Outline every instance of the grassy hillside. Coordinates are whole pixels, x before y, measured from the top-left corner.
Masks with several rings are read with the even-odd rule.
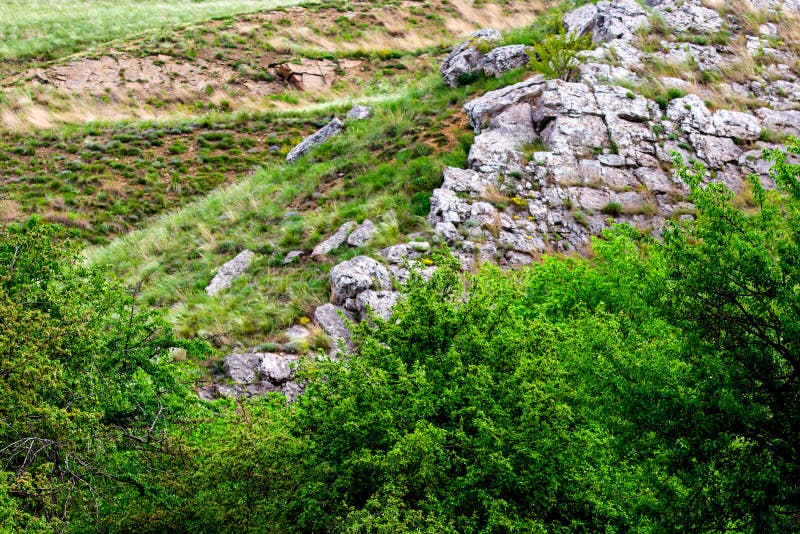
[[[262,10],[297,3],[296,0],[118,0],[61,0],[54,2],[47,0],[6,0],[0,4],[0,60],[21,59],[32,57],[51,58],[59,57],[102,42],[133,35],[142,31],[182,23],[196,22],[206,19]]]
[[[271,341],[281,328],[291,325],[328,298],[327,270],[336,262],[359,253],[379,254],[379,248],[395,244],[401,235],[425,229],[430,191],[441,183],[442,166],[464,166],[472,137],[460,108],[470,95],[518,80],[525,72],[514,72],[499,80],[484,80],[464,88],[448,90],[437,77],[395,99],[375,105],[373,119],[349,124],[346,134],[333,139],[293,165],[278,163],[158,220],[145,229],[130,234],[88,254],[92,262],[109,265],[129,285],[141,284],[141,296],[147,304],[171,308],[180,335],[211,337],[223,345],[238,342],[252,345]],[[333,254],[330,265],[311,261],[283,266],[284,255],[295,249],[309,250],[346,221],[361,221],[367,217],[378,224],[379,232],[368,249],[343,249]],[[203,290],[219,266],[245,247],[259,254],[247,276],[238,279],[230,290],[211,298]]]

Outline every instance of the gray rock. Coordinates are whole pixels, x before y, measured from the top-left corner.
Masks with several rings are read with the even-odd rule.
[[[315,310],[313,318],[315,322],[331,339],[334,347],[333,352],[338,352],[338,348],[339,341],[342,341],[348,350],[352,349],[351,340],[352,336],[350,331],[347,326],[347,321],[352,321],[356,318],[350,312],[338,306],[329,303],[318,307]]]
[[[596,22],[598,12],[597,7],[593,4],[589,3],[574,10],[564,15],[562,19],[562,22],[567,33],[577,37],[587,34],[593,30]]]
[[[282,263],[286,265],[290,264],[301,257],[306,253],[301,250],[295,250],[287,253]]]
[[[649,21],[643,7],[633,0],[614,0],[597,2],[597,16],[592,40],[597,43],[611,41],[619,39],[626,40],[632,40],[637,29],[649,27]]]
[[[221,291],[230,287],[233,280],[247,270],[256,254],[249,250],[244,250],[231,260],[222,265],[207,287],[205,288],[205,292],[210,296],[215,296]]]
[[[311,258],[317,260],[322,259],[345,242],[350,234],[354,231],[357,226],[355,222],[349,221],[341,226],[332,236],[317,245],[313,250],[311,254]]]
[[[348,112],[346,116],[346,120],[364,120],[370,118],[372,113],[372,108],[367,106],[358,105],[354,105]]]
[[[286,161],[290,163],[294,162],[307,153],[313,148],[321,144],[330,138],[344,131],[344,123],[337,118],[335,116],[328,124],[310,136],[305,139],[291,150],[286,157]]]
[[[290,365],[298,360],[298,356],[285,354],[263,353],[261,359],[258,369],[261,379],[269,382],[274,385],[280,385],[293,378],[294,375]]]
[[[362,320],[366,319],[371,311],[375,317],[386,320],[390,318],[392,314],[392,309],[400,297],[400,293],[393,291],[380,291],[368,290],[359,294],[355,300],[355,306]]]
[[[588,84],[595,85],[619,82],[627,82],[636,83],[640,79],[630,70],[623,67],[600,63],[590,61],[580,64],[578,68],[580,80]]]
[[[767,108],[759,108],[756,112],[761,121],[763,127],[774,132],[791,134],[796,135],[800,135],[800,111],[792,110],[780,111]]]
[[[633,122],[644,122],[650,120],[650,110],[648,106],[648,100],[642,96],[634,94],[633,92],[622,87],[607,85],[599,85],[594,88],[594,94],[597,106],[602,113],[606,115],[614,115],[622,119]]]
[[[464,107],[469,119],[470,124],[476,133],[480,133],[482,129],[488,126],[489,120],[513,105],[534,102],[544,88],[544,77],[537,75],[525,81],[502,88],[485,94],[466,103]]]
[[[690,94],[681,98],[675,99],[670,102],[667,108],[666,114],[668,118],[680,126],[683,131],[687,133],[694,131],[704,134],[711,135],[715,135],[716,131],[713,119],[712,114],[705,105],[704,101],[694,94]]]
[[[730,138],[692,133],[689,137],[691,143],[697,154],[697,157],[702,160],[712,169],[721,169],[728,163],[737,161],[742,154],[742,150],[738,148]]]
[[[727,137],[733,137],[745,140],[756,140],[760,137],[761,128],[758,119],[754,116],[746,113],[724,110],[718,110],[713,115],[713,124],[717,135]]]
[[[592,115],[587,115],[579,117],[560,116],[549,122],[541,133],[541,137],[554,154],[567,154],[577,157],[590,157],[598,151],[609,146],[608,129],[602,118]]]
[[[226,358],[223,367],[226,376],[231,379],[237,384],[248,384],[256,381],[258,369],[261,362],[261,355],[258,353],[233,353]]]
[[[430,201],[430,210],[428,218],[431,225],[435,226],[439,223],[459,223],[467,220],[470,212],[470,206],[464,201],[457,196],[455,192],[445,189],[440,188],[433,191]]]
[[[374,236],[377,231],[377,228],[373,222],[369,220],[365,220],[347,237],[347,244],[352,247],[360,247],[366,245]]]
[[[669,27],[681,32],[704,33],[712,33],[720,30],[723,23],[722,18],[718,12],[705,7],[696,0],[687,0],[679,3],[672,0],[660,0],[653,10],[660,15]]]
[[[494,48],[479,60],[478,66],[487,76],[498,77],[516,68],[526,65],[530,59],[527,51],[531,48],[524,45],[510,45]]]
[[[385,267],[373,259],[366,256],[358,256],[350,260],[340,263],[333,268],[330,274],[332,286],[332,299],[334,303],[339,305],[344,304],[346,300],[355,298],[359,293],[371,289],[391,289],[391,281],[389,273]]]
[[[453,87],[457,87],[465,77],[480,71],[480,61],[483,55],[478,48],[482,46],[490,46],[502,43],[502,36],[496,30],[488,29],[483,29],[473,33],[469,40],[462,43],[455,48],[445,60],[440,69],[440,73],[446,85]]]
[[[299,360],[297,355],[253,352],[254,353],[233,353],[226,358],[223,367],[226,377],[232,380],[232,384],[216,383],[212,386],[204,389],[203,397],[210,400],[219,395],[226,397],[235,398],[249,397],[266,394],[270,392],[281,392],[285,394],[288,402],[294,400],[302,388],[292,380],[294,376],[291,364]]]

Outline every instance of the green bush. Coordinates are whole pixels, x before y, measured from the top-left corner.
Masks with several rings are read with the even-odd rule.
[[[573,34],[568,34],[562,25],[559,33],[549,35],[539,42],[533,43],[532,50],[528,51],[529,58],[528,67],[534,71],[548,78],[569,80],[574,78],[579,61],[578,53],[591,48],[590,36],[586,35],[578,37]]]

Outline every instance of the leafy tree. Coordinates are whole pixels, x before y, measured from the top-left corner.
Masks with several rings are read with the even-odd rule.
[[[799,166],[788,163],[786,153],[775,149],[764,154],[775,163],[771,173],[780,190],[766,192],[755,177],[751,177],[756,207],[751,213],[735,209],[730,201],[733,194],[720,184],[704,184],[704,168],[687,169],[678,161],[678,173],[691,187],[691,199],[698,208],[698,222],[688,227],[670,226],[661,249],[666,276],[659,301],[652,303],[684,333],[682,360],[689,368],[684,396],[655,409],[660,421],[658,432],[674,443],[667,453],[668,468],[680,485],[665,488],[670,504],[665,513],[665,524],[682,530],[775,532],[797,530],[800,514],[800,324],[800,211]],[[792,140],[787,147],[790,154],[800,154],[800,142]]]
[[[39,528],[62,530],[75,521],[92,523],[114,492],[125,486],[144,494],[147,488],[142,480],[150,458],[170,449],[166,428],[168,419],[182,412],[186,390],[168,363],[171,347],[198,349],[200,345],[178,341],[158,312],[138,309],[133,294],[110,280],[101,269],[85,267],[74,249],[56,239],[52,228],[33,221],[24,226],[10,226],[0,231],[0,520],[3,528],[35,530]]]

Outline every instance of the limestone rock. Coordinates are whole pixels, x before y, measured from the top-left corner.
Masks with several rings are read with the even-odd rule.
[[[366,256],[358,256],[350,260],[339,264],[332,269],[330,274],[332,285],[332,299],[334,303],[339,305],[344,304],[346,300],[355,298],[359,293],[371,289],[389,289],[391,285],[390,275],[385,267],[373,259]]]
[[[760,137],[761,129],[758,119],[754,116],[746,113],[724,110],[717,110],[713,116],[713,124],[717,135],[725,137],[733,137],[744,140],[756,140]]]
[[[372,114],[372,108],[367,106],[358,105],[354,105],[348,112],[346,116],[346,120],[364,120],[370,118]]]
[[[247,270],[256,254],[249,250],[244,250],[231,260],[221,266],[209,284],[204,291],[210,296],[214,296],[231,285],[232,281]]]
[[[590,3],[580,7],[564,15],[562,19],[562,22],[567,33],[577,37],[584,35],[592,31],[596,22],[598,11],[596,5]]]
[[[328,303],[320,306],[315,309],[313,320],[331,339],[334,347],[333,352],[338,352],[338,348],[339,341],[342,341],[347,349],[351,349],[350,341],[352,336],[347,326],[347,321],[354,321],[354,316],[350,312],[336,305]]]
[[[283,261],[283,265],[287,265],[292,263],[297,260],[305,254],[305,252],[301,250],[295,250],[287,253]]]
[[[735,162],[742,155],[742,150],[738,148],[730,138],[698,134],[694,133],[689,135],[692,145],[697,153],[698,158],[702,159],[712,169],[722,169],[726,163]]]
[[[488,76],[499,77],[509,71],[527,64],[530,58],[527,53],[528,47],[524,45],[511,45],[494,48],[479,60],[478,67],[481,70]]]
[[[785,133],[796,135],[800,135],[800,111],[790,110],[782,111],[774,110],[767,108],[759,108],[756,113],[761,120],[762,127],[774,132]]]
[[[292,86],[301,91],[320,89],[329,86],[335,78],[335,72],[337,67],[336,63],[329,60],[318,60],[303,58],[297,63],[289,62],[278,65],[276,69],[278,76],[289,82]]]
[[[470,124],[476,133],[480,133],[483,128],[487,127],[490,119],[513,105],[533,102],[541,93],[544,88],[544,77],[536,75],[526,80],[485,94],[466,103],[464,107],[469,119]]]
[[[340,226],[339,228],[332,236],[317,245],[313,250],[311,254],[311,258],[317,260],[322,259],[345,242],[356,227],[356,223],[349,221]]]
[[[307,153],[313,148],[321,144],[330,138],[344,131],[344,123],[337,118],[335,116],[328,124],[310,136],[305,139],[291,150],[286,157],[286,161],[290,163],[294,162]]]
[[[669,27],[682,32],[691,32],[712,33],[721,30],[723,20],[719,13],[704,6],[697,0],[687,0],[679,3],[674,0],[660,0],[654,9],[664,20]]]
[[[637,29],[649,27],[649,21],[643,7],[634,0],[614,0],[597,2],[597,16],[592,40],[597,43],[618,40],[632,40]]]
[[[368,290],[359,294],[356,298],[356,308],[359,313],[362,320],[368,317],[370,311],[377,317],[385,320],[390,318],[392,314],[392,309],[400,297],[399,293],[395,291],[380,291]]]
[[[451,87],[457,87],[463,78],[477,72],[480,68],[479,64],[483,55],[478,48],[482,46],[492,46],[502,42],[502,36],[496,30],[488,29],[482,29],[473,33],[469,40],[457,46],[444,61],[440,69],[440,73],[445,83]]]
[[[360,247],[366,245],[373,237],[377,231],[377,228],[373,222],[369,220],[365,220],[347,237],[347,244],[352,247]]]

